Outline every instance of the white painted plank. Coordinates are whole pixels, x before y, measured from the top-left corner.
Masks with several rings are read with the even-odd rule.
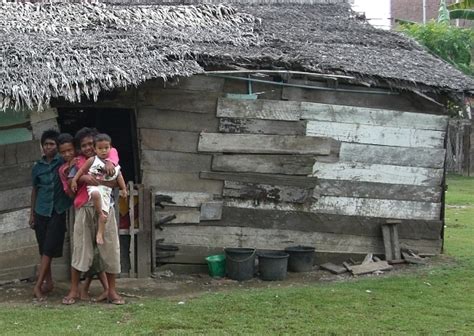
[[[388,146],[384,146],[361,144],[343,142],[340,149],[339,160],[342,162],[355,162],[373,164],[379,164],[416,167],[439,168],[443,168],[446,150],[442,148],[415,148]]]
[[[217,106],[217,117],[244,118],[265,119],[276,120],[296,121],[300,120],[301,110],[301,103],[292,101],[270,100],[259,99],[255,100],[241,100],[226,98],[219,98]]]
[[[209,201],[211,202],[206,202],[201,205],[200,212],[200,219],[203,220],[219,220],[222,218],[223,202],[224,201]]]
[[[449,117],[429,114],[397,111],[382,109],[351,106],[337,105],[301,102],[302,114],[302,119],[337,122],[344,123],[352,123],[366,125],[387,126],[401,128],[411,128],[431,130],[445,131],[448,123]]]
[[[443,148],[445,132],[432,130],[426,130],[402,128],[379,126],[320,121],[308,121],[306,134],[309,136],[330,137],[340,141],[391,146],[412,147]]]
[[[157,190],[156,191],[155,195],[166,195],[172,197],[172,201],[176,203],[172,206],[193,207],[200,207],[202,203],[208,202],[213,199],[213,194],[209,193],[200,192],[184,191]]]
[[[349,180],[371,182],[398,184],[418,185],[429,186],[436,186],[441,184],[443,173],[443,169],[412,167],[408,167],[389,165],[354,163],[343,162],[335,163],[328,163],[316,162],[313,167],[313,176],[323,179]]]
[[[305,136],[287,135],[267,135],[245,134],[201,133],[199,138],[198,151],[203,152],[217,152],[240,153],[259,153],[282,154],[306,154],[329,155],[331,151],[332,140],[328,138],[309,137]]]

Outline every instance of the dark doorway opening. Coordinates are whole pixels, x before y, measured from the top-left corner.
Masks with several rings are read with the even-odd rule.
[[[136,125],[134,113],[133,109],[101,108],[58,108],[58,121],[61,132],[67,132],[74,136],[77,131],[83,127],[87,127],[96,128],[99,132],[106,133],[112,138],[112,143],[119,153],[121,170],[126,181],[133,181],[137,183],[139,179],[138,172],[138,155],[137,151],[138,147],[136,132]]]

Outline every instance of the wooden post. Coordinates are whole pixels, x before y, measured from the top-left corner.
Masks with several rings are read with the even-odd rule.
[[[134,188],[134,184],[131,180],[128,184],[129,188],[129,209],[130,225],[129,229],[130,241],[130,267],[129,276],[134,279],[135,276],[135,231],[134,222],[135,224],[134,217],[134,198],[135,192]]]
[[[385,256],[387,261],[400,260],[401,256],[399,240],[398,231],[398,225],[402,222],[399,220],[387,220],[385,224],[382,224],[382,232],[385,251]]]
[[[152,244],[151,229],[153,220],[151,216],[151,197],[150,190],[140,185],[139,190],[139,231],[137,235],[137,278],[143,278],[151,276],[152,262]]]
[[[462,122],[463,136],[462,142],[463,146],[462,149],[463,153],[462,172],[463,177],[464,176],[469,176],[470,164],[471,134],[471,121],[467,120]]]
[[[153,187],[150,190],[150,207],[151,229],[151,273],[153,274],[155,270],[156,266],[156,246],[155,219],[155,195],[156,193]]]

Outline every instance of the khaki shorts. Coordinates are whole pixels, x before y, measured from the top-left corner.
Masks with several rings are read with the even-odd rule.
[[[71,266],[75,269],[82,272],[87,272],[90,268],[92,264],[94,256],[94,247],[96,244],[96,236],[98,225],[98,217],[93,206],[84,206],[76,210],[73,237],[73,249]],[[120,252],[118,232],[115,216],[114,208],[112,206],[109,212],[104,234],[104,244],[98,245],[99,254],[103,263],[105,273],[117,274],[120,273]]]

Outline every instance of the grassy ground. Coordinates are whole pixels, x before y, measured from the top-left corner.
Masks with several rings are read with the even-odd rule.
[[[442,263],[438,266],[427,267],[413,273],[383,278],[366,278],[355,281],[276,289],[254,289],[204,295],[181,304],[173,300],[149,300],[120,307],[110,307],[106,305],[62,307],[0,307],[0,335],[51,335],[55,334],[86,335],[140,335],[163,334],[167,335],[194,334],[259,334],[296,334],[300,335],[319,334],[339,335],[352,334],[386,334],[407,335],[470,334],[474,333],[474,178],[450,177],[446,213],[447,219],[445,253],[456,258],[456,262]]]

